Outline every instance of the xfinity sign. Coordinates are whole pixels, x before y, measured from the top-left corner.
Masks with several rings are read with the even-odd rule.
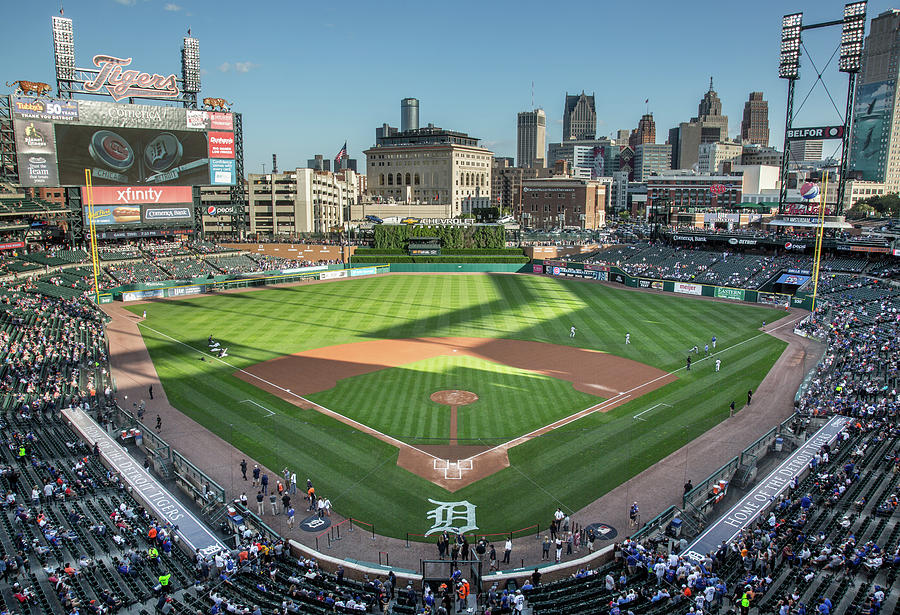
[[[794,128],[786,131],[786,138],[790,141],[796,140],[840,139],[844,136],[844,126],[827,126],[825,127]]]

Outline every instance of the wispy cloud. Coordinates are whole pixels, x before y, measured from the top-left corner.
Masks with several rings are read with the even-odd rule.
[[[177,12],[183,10],[183,7],[174,3],[167,3],[164,7],[164,11]]]
[[[247,73],[259,66],[258,64],[248,61],[244,62],[236,62],[232,63],[228,62],[224,62],[217,67],[220,72],[228,72],[232,71],[240,73]]]
[[[127,6],[131,6],[136,4],[136,0],[113,0],[117,3],[121,5]]]

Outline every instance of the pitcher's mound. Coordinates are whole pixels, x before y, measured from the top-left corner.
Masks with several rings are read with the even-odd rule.
[[[471,404],[478,400],[478,396],[473,392],[462,390],[442,390],[434,392],[430,396],[431,400],[438,403],[453,406],[461,406]]]

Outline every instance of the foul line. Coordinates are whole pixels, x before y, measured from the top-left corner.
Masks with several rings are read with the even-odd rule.
[[[249,403],[253,404],[269,413],[265,418],[269,416],[275,415],[276,413],[256,402],[252,400],[247,399],[240,402],[238,403]]]
[[[377,434],[399,448],[405,446],[434,459],[441,459],[434,455],[379,431],[309,400],[287,389],[243,369],[235,366],[212,354],[211,358],[234,370],[247,375],[310,405],[335,417],[341,417],[343,421],[364,433]],[[186,343],[176,339],[141,322],[136,324],[200,354],[207,357],[204,352]]]
[[[660,403],[659,403],[638,414],[633,416],[633,419],[639,419],[639,417],[656,408],[661,406],[672,407],[670,404]]]

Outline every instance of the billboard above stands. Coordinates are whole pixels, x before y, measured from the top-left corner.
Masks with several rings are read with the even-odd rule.
[[[208,136],[209,140],[209,157],[219,159],[233,159],[235,154],[234,145],[234,137],[233,133],[217,132],[210,132]]]
[[[56,120],[78,120],[79,101],[71,100],[47,99],[19,96],[12,96],[11,105],[14,117],[23,119]]]
[[[193,219],[192,188],[183,186],[177,187],[129,187],[94,187],[92,193],[94,206],[93,215],[94,224],[99,226],[144,224],[157,226],[190,225]],[[90,207],[84,204],[84,225],[90,224]],[[82,203],[88,203],[87,190],[82,187]]]
[[[123,239],[132,239],[162,237],[178,235],[191,234],[194,232],[192,228],[158,228],[154,229],[138,229],[116,230],[98,230],[96,234],[98,239],[102,240]]]
[[[776,281],[776,283],[781,284],[785,284],[792,285],[801,286],[810,280],[811,276],[805,275],[793,274],[785,273],[780,276]]]
[[[11,101],[17,150],[17,159],[23,186],[78,186],[84,183],[84,171],[90,169],[93,184],[98,186],[129,185],[232,185],[236,184],[234,122],[232,113],[199,111],[175,107],[120,104],[97,101],[78,101],[12,96]]]
[[[210,174],[209,181],[210,185],[234,185],[236,177],[236,165],[234,159],[210,159],[209,164],[209,170]]]
[[[193,220],[192,206],[179,206],[153,205],[142,205],[142,218],[144,223],[148,225],[161,224],[166,225],[176,223],[187,223]]]

